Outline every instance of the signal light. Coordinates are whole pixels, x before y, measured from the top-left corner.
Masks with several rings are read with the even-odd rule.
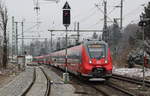
[[[69,25],[70,23],[70,10],[63,10],[63,24],[65,25]]]

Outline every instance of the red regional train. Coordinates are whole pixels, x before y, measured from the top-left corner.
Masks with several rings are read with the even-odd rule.
[[[84,41],[83,43],[69,48],[67,48],[67,64],[65,63],[66,57],[65,52],[66,54],[66,49],[58,50],[50,54],[47,60],[50,60],[48,61],[50,65],[58,67],[65,70],[66,66],[68,70],[68,71],[76,75],[83,77],[87,77],[88,79],[93,78],[102,78],[109,79],[112,75],[112,60],[110,50],[107,44],[103,41]],[[45,61],[43,61],[44,64]],[[44,56],[42,57],[44,58]],[[42,59],[44,60],[46,59]]]

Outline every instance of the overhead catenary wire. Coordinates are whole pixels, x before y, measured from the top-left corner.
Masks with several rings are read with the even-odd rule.
[[[134,14],[141,12],[142,8],[140,11],[140,6],[143,6],[141,4],[129,12],[124,15],[123,18],[134,18],[128,23],[131,24],[137,24],[139,22],[139,18],[138,20],[136,16],[136,19],[134,15],[133,17]]]
[[[83,13],[80,12],[79,14],[73,16],[72,19],[74,20],[78,20],[78,19],[80,16],[85,16],[81,14]],[[94,6],[92,7],[88,10],[87,10],[86,14],[88,11],[88,13],[94,10],[96,8]],[[84,18],[86,17],[82,17]]]
[[[36,24],[32,26],[24,31],[25,32],[27,32],[33,29],[38,25]]]
[[[92,15],[96,13],[96,10],[92,12],[92,13],[80,20],[79,21],[83,23],[84,22],[89,19],[93,16],[95,15]]]
[[[95,5],[100,11],[103,15],[104,13],[104,11],[99,7],[97,6],[99,5]],[[107,18],[111,21],[113,21],[108,15]]]
[[[99,20],[99,21],[92,25],[91,25],[88,27],[86,28],[92,27],[90,26],[95,26],[99,23],[100,23],[102,19]],[[100,13],[104,14],[104,11],[100,8],[97,6],[100,6],[95,4],[96,7],[98,7],[98,9],[102,12]],[[108,15],[112,13],[116,8],[114,5],[113,8],[108,14]],[[107,15],[107,18],[111,21],[109,22],[113,22],[113,20],[109,17]],[[119,7],[120,4],[121,3],[117,4]],[[88,16],[87,15],[87,17],[88,17]]]
[[[135,20],[131,20],[129,24],[131,24],[132,22],[132,24],[140,22],[139,21],[139,19],[133,19]]]
[[[133,15],[139,11],[142,11],[138,9],[141,7],[139,5],[138,7],[125,14],[123,17],[127,17],[131,15]]]
[[[97,25],[104,20],[103,18],[99,20],[95,23],[91,25],[87,26],[87,28],[90,28]]]
[[[135,16],[133,17],[133,15],[134,15],[141,12],[143,9],[141,6],[143,6],[147,4],[148,2],[149,1],[145,1],[145,2],[139,5],[135,8],[124,15],[123,18],[133,18],[132,20],[131,20],[129,24],[135,22],[135,20],[138,24],[139,19],[135,18]],[[140,7],[141,7],[141,8],[140,9]]]
[[[115,6],[113,6],[113,9],[109,12],[108,13],[109,16],[114,10],[115,12],[115,8],[116,10],[117,8],[120,4],[120,3]]]
[[[116,8],[115,6],[109,13],[108,11],[108,15],[110,15]]]

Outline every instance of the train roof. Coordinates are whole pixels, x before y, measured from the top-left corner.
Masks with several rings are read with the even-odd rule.
[[[85,45],[92,44],[103,44],[108,45],[106,42],[101,40],[102,41],[98,40],[86,40],[80,43],[78,43],[75,45],[68,46],[67,48],[69,48],[81,45],[81,44]],[[39,59],[50,56],[51,54],[52,53],[49,54],[40,56],[32,57],[38,59]],[[60,51],[65,49],[66,48],[62,48],[60,49],[55,50],[52,52],[55,52]]]
[[[103,44],[108,45],[106,42],[101,40],[102,41],[98,40],[94,40],[96,39],[92,40],[86,40],[82,42],[78,43],[75,45],[71,45],[67,47],[68,49],[69,48],[81,45],[82,44],[86,44],[84,45],[90,44],[94,44],[92,43],[97,44]],[[53,52],[58,52],[56,51],[64,50],[66,48],[61,48],[61,49],[54,50]]]
[[[83,43],[87,45],[88,44],[103,44],[107,45],[108,44],[104,41],[94,40],[87,40],[83,42]]]

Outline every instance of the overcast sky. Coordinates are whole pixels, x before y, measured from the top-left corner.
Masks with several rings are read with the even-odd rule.
[[[69,29],[73,29],[74,22],[80,22],[80,28],[83,29],[99,29],[101,30],[103,26],[103,13],[100,11],[103,10],[103,0],[67,0],[71,7],[71,24],[69,28]],[[25,26],[24,30],[28,31],[24,34],[29,35],[36,35],[34,34],[38,35],[38,34],[33,32],[34,30],[35,32],[36,28],[32,28],[35,24],[34,22],[36,22],[36,12],[34,9],[35,6],[34,3],[37,0],[4,0],[8,9],[9,15],[9,20],[11,21],[11,17],[14,16],[15,16],[15,21],[22,21],[24,18],[25,22]],[[40,8],[39,15],[40,13],[39,17],[41,24],[40,31],[40,35],[44,36],[44,33],[46,33],[45,36],[49,36],[47,35],[48,31],[46,30],[51,29],[65,29],[63,25],[62,24],[62,8],[66,0],[61,0],[59,1],[61,2],[57,3],[50,1],[39,0]],[[124,28],[127,24],[131,23],[138,22],[139,18],[139,15],[143,10],[142,4],[148,4],[146,3],[150,0],[124,0],[123,17],[123,24]],[[107,0],[108,5],[107,12],[109,17],[113,20],[113,18],[119,18],[120,16],[120,10],[119,8],[115,8],[114,6],[119,5],[121,0]],[[96,4],[100,4],[99,9],[94,5]],[[11,31],[11,23],[9,25],[9,31]],[[109,22],[108,25],[112,24],[113,23]],[[110,21],[109,18],[108,21]],[[29,30],[30,28],[32,29],[30,30]]]

